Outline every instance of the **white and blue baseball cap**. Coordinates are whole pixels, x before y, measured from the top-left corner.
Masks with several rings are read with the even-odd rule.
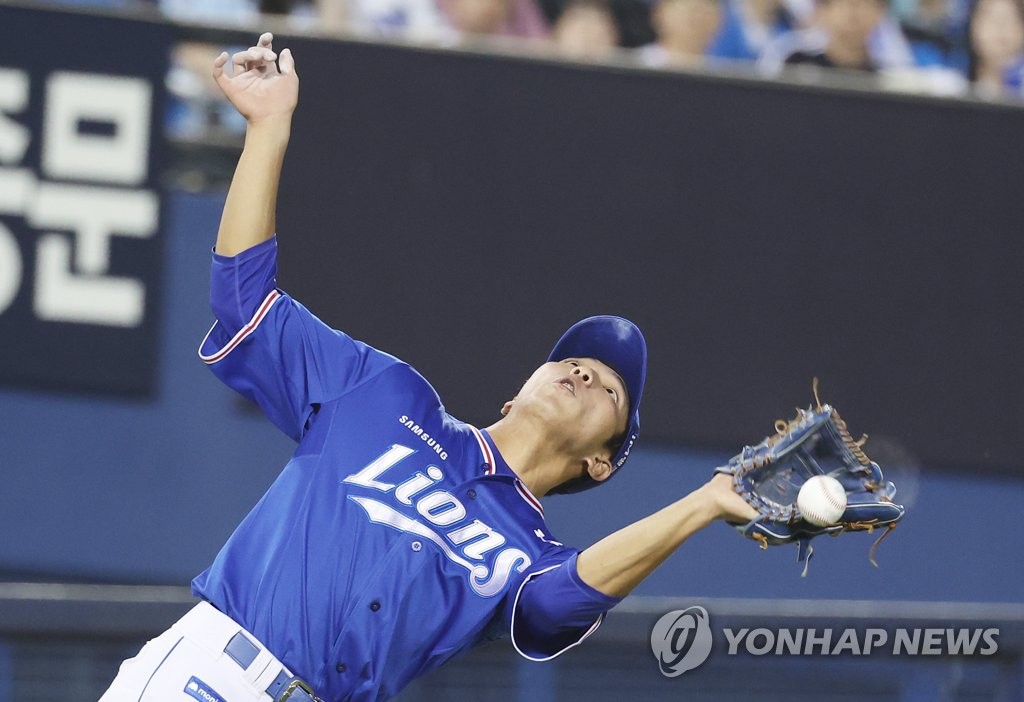
[[[647,348],[645,339],[639,328],[631,321],[618,316],[602,315],[583,319],[569,328],[558,341],[548,357],[548,361],[559,361],[569,358],[594,358],[606,364],[617,372],[625,384],[628,395],[628,420],[624,440],[612,460],[613,474],[617,472],[625,462],[639,436],[639,407],[645,383],[647,367]],[[565,493],[577,492],[594,487],[600,483],[584,476],[563,485],[552,492]]]

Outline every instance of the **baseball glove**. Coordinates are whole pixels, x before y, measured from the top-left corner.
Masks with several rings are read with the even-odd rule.
[[[885,480],[879,466],[868,458],[862,449],[867,437],[854,441],[837,410],[819,401],[816,377],[813,385],[816,407],[798,410],[792,421],[776,420],[776,433],[754,446],[747,446],[726,464],[714,471],[732,475],[734,488],[759,514],[750,523],[735,525],[742,534],[759,542],[764,550],[771,545],[798,543],[798,560],[805,563],[804,576],[813,551],[810,541],[821,534],[836,536],[847,531],[873,531],[879,528],[885,529],[871,548],[868,560],[877,567],[874,556],[878,545],[904,515],[904,507],[893,502],[896,486]],[[838,480],[846,491],[847,507],[838,521],[831,526],[819,526],[805,520],[797,504],[798,493],[806,480],[817,475],[828,475]]]

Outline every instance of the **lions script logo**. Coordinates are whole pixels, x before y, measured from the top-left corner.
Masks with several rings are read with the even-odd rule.
[[[663,615],[655,625],[651,634],[651,644],[653,653],[658,660],[661,673],[667,677],[675,677],[702,664],[709,656],[712,646],[712,635],[707,611],[701,606],[693,606],[683,610],[676,610]]]
[[[348,497],[365,511],[370,521],[418,536],[435,544],[448,560],[466,570],[473,591],[486,598],[502,593],[513,572],[523,572],[532,562],[528,554],[517,548],[506,546],[506,537],[484,522],[469,515],[465,506],[453,494],[437,486],[446,479],[439,466],[430,465],[410,476],[396,476],[400,483],[384,481],[383,476],[404,460],[417,452],[413,449],[394,443],[388,450],[360,471],[344,478],[343,482],[376,491],[379,497],[387,497],[389,503],[364,495],[352,495]],[[413,508],[419,519],[410,514]]]

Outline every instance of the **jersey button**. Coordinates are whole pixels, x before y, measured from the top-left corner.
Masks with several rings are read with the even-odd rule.
[[[340,662],[336,664],[335,668],[337,673],[342,673],[346,672],[347,668],[347,667],[344,663]]]
[[[375,600],[370,603],[369,607],[371,611],[376,612],[381,608],[381,603],[377,600]]]
[[[422,549],[422,545],[420,541],[413,541],[411,544],[411,548],[414,552],[418,552]]]
[[[477,495],[475,489],[470,488],[467,492],[467,494],[470,499],[475,499]]]

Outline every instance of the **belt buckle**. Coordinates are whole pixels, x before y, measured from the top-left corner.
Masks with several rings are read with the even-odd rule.
[[[276,702],[284,702],[290,698],[298,690],[307,694],[310,700],[317,701],[318,699],[309,685],[300,679],[296,678],[289,683],[285,689],[277,699]],[[302,697],[296,697],[297,701]]]

